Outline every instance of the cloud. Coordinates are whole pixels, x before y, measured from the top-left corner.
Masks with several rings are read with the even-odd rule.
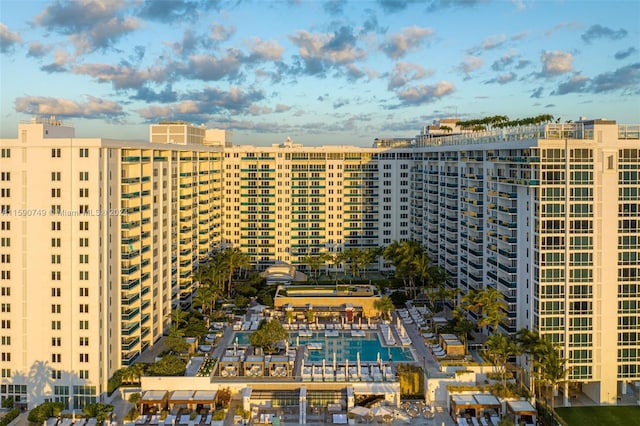
[[[346,0],[325,0],[322,6],[325,11],[330,15],[335,16],[342,15],[344,11],[344,7],[347,3]]]
[[[16,44],[22,43],[22,39],[19,33],[12,31],[4,24],[0,22],[0,53],[8,53],[13,50]]]
[[[101,83],[110,82],[116,90],[129,89],[136,89],[146,84],[150,81],[157,82],[162,82],[167,78],[165,69],[159,68],[149,68],[141,70],[136,69],[126,64],[120,64],[114,65],[108,64],[91,63],[75,66],[72,70],[75,74],[88,75],[94,78]]]
[[[614,55],[614,59],[620,60],[625,59],[633,54],[637,53],[638,50],[634,47],[632,46],[625,50],[616,52]]]
[[[215,56],[203,54],[190,55],[188,63],[178,65],[176,70],[178,74],[191,79],[196,79],[206,81],[218,81],[226,78],[233,79],[238,78],[242,61],[242,57],[239,51],[233,49],[229,49],[226,55],[219,58]]]
[[[185,21],[192,22],[198,18],[200,11],[204,11],[218,7],[220,1],[210,0],[197,1],[179,0],[145,0],[139,12],[139,16],[145,19],[167,23],[181,22]]]
[[[193,91],[185,94],[182,101],[171,105],[159,106],[155,105],[142,108],[135,111],[143,118],[150,121],[157,121],[159,117],[164,117],[194,122],[205,122],[209,120],[212,114],[254,114],[260,112],[260,108],[253,105],[265,98],[264,92],[253,89],[244,90],[238,87],[232,86],[227,92],[213,87],[206,88],[200,91]]]
[[[556,32],[562,29],[566,28],[570,30],[575,30],[580,28],[581,24],[580,23],[575,21],[570,21],[572,22],[561,22],[545,32],[546,37],[547,36],[551,36]]]
[[[323,75],[331,68],[337,69],[345,65],[365,58],[367,54],[364,50],[356,46],[357,40],[353,33],[353,28],[343,26],[334,33],[330,34],[325,33],[317,34],[310,33],[304,30],[297,31],[295,35],[290,35],[288,39],[298,47],[298,59],[302,62],[296,67],[292,67],[291,71],[295,72],[298,71],[311,75]]]
[[[459,64],[457,68],[465,74],[465,79],[471,78],[470,73],[478,69],[483,66],[484,62],[482,58],[478,56],[467,56],[463,61],[463,62]]]
[[[521,40],[529,36],[531,34],[527,31],[523,31],[523,32],[518,33],[511,36],[511,40],[514,41]]]
[[[492,79],[487,81],[485,84],[493,83],[497,83],[501,85],[503,85],[511,82],[515,80],[516,76],[516,74],[512,72],[508,72],[510,73],[503,74],[496,77]]]
[[[27,56],[36,58],[40,58],[45,56],[49,51],[49,48],[43,44],[38,42],[33,42],[29,44],[29,47],[27,55]]]
[[[284,50],[285,49],[276,42],[278,41],[266,41],[259,38],[255,37],[250,44],[250,53],[249,57],[251,61],[279,61],[282,57]]]
[[[418,0],[377,0],[377,2],[384,11],[388,13],[396,13],[405,10],[410,4],[414,3],[418,3]]]
[[[388,89],[391,90],[399,88],[404,86],[410,82],[433,75],[435,71],[431,70],[427,70],[418,64],[403,62],[398,62],[389,74],[389,78]]]
[[[544,51],[541,56],[541,60],[543,67],[540,76],[545,77],[551,77],[572,71],[573,54],[562,51]]]
[[[495,71],[501,71],[513,64],[517,56],[514,52],[506,52],[501,58],[497,60],[491,65],[491,69]]]
[[[342,98],[335,101],[334,100],[333,107],[335,109],[337,109],[343,106],[348,105],[349,105],[350,102],[349,99]]]
[[[551,92],[551,95],[562,95],[570,93],[578,92],[582,92],[586,88],[589,81],[589,78],[580,74],[576,74],[566,81],[560,84],[559,84],[558,88]]]
[[[447,81],[441,81],[433,85],[420,85],[408,88],[397,93],[402,105],[406,106],[411,105],[421,105],[427,103],[433,102],[441,98],[454,92],[455,88],[453,84]]]
[[[599,93],[613,91],[623,89],[631,89],[632,92],[636,94],[640,94],[640,62],[636,62],[636,63],[625,66],[610,72],[600,74],[592,78],[590,90],[595,93]]]
[[[275,108],[275,112],[277,113],[281,113],[289,111],[291,108],[292,107],[284,104],[277,104]]]
[[[211,43],[205,38],[195,34],[190,29],[186,29],[183,34],[183,39],[179,42],[170,43],[170,47],[179,55],[184,56],[191,54],[195,52],[201,47],[208,47]]]
[[[219,24],[215,24],[212,28],[210,36],[212,40],[220,42],[225,41],[235,34],[236,30],[234,26],[225,27]]]
[[[362,28],[360,34],[367,34],[373,32],[379,34],[386,34],[388,27],[381,27],[379,23],[376,15],[374,11],[370,9],[367,9],[363,12],[368,16],[362,24]]]
[[[640,61],[617,69],[613,71],[602,73],[590,79],[579,74],[573,76],[568,80],[560,84],[552,93],[554,95],[562,95],[570,93],[599,93],[621,91],[636,95],[640,94]]]
[[[100,119],[115,120],[125,115],[120,105],[114,102],[87,95],[85,96],[87,102],[77,102],[72,100],[59,98],[34,96],[20,97],[15,100],[15,108],[17,112],[36,115],[53,115],[65,117],[71,117],[91,119]]]
[[[617,30],[602,26],[598,24],[595,24],[588,28],[587,30],[581,37],[584,42],[588,44],[595,40],[605,38],[612,40],[618,40],[622,39],[626,37],[628,33],[625,29],[621,28]]]
[[[485,50],[490,50],[499,47],[504,44],[507,39],[506,35],[502,34],[498,35],[496,35],[490,36],[484,39],[481,44],[481,48]]]
[[[48,30],[69,36],[70,41],[75,45],[77,55],[110,48],[117,41],[125,35],[133,31],[139,27],[139,21],[132,17],[122,15],[126,5],[123,0],[115,0],[107,2],[95,0],[73,0],[65,2],[56,0],[35,17],[35,23]]]
[[[68,67],[73,61],[73,59],[69,53],[61,49],[57,49],[54,56],[54,60],[52,63],[42,66],[40,70],[50,73],[62,72],[66,72],[69,70]]]
[[[178,94],[173,90],[171,85],[167,84],[163,90],[158,92],[146,86],[138,88],[136,94],[130,99],[142,100],[148,103],[153,102],[168,103],[175,102],[178,98]]]
[[[427,7],[427,11],[431,12],[436,11],[443,9],[461,7],[459,8],[468,7],[473,7],[477,5],[477,4],[486,3],[491,0],[431,0]]]
[[[533,98],[538,99],[542,97],[543,91],[544,90],[543,87],[539,87],[535,89],[534,90],[530,96],[530,98]]]
[[[433,37],[434,33],[432,29],[423,27],[414,26],[405,28],[399,33],[394,34],[388,37],[384,44],[380,46],[381,50],[391,59],[398,59],[406,55],[410,51],[414,51],[420,48],[426,39]]]
[[[261,115],[270,114],[272,113],[272,109],[268,107],[255,105],[250,105],[248,111],[249,114],[254,116]]]

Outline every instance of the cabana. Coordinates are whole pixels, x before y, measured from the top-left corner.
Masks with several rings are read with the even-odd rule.
[[[192,401],[193,406],[196,410],[207,409],[210,411],[214,411],[217,397],[217,391],[213,390],[198,390],[193,394]]]
[[[269,362],[269,376],[278,377],[286,377],[290,375],[290,367],[289,360],[288,356],[272,356]]]
[[[186,408],[190,410],[192,409],[192,398],[194,391],[192,390],[178,390],[171,392],[168,401],[169,408],[171,411],[175,408]]]
[[[258,356],[254,355],[252,356],[247,356],[244,362],[244,375],[251,377],[260,377],[264,376],[265,368],[265,360],[263,356]]]
[[[166,409],[167,405],[168,397],[168,392],[163,390],[152,390],[148,391],[145,391],[141,396],[140,404],[142,413],[152,413],[159,412]]]
[[[454,419],[462,418],[467,419],[475,418],[478,419],[484,416],[485,411],[499,413],[501,408],[500,401],[494,396],[490,394],[459,394],[455,395],[451,395],[450,406],[451,414]]]
[[[239,356],[225,356],[220,359],[219,364],[219,375],[223,377],[238,376],[240,370],[241,364],[241,360]]]
[[[506,405],[506,409],[507,415],[517,425],[535,425],[537,418],[537,411],[529,401],[525,400],[518,400],[516,401],[507,401]]]

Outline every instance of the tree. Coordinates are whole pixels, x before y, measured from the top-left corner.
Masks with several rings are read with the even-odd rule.
[[[415,280],[420,276],[418,267],[426,263],[428,264],[427,259],[419,259],[423,256],[426,256],[426,252],[419,242],[414,240],[410,240],[399,243],[394,241],[382,251],[383,258],[394,265],[396,277],[400,278],[404,281],[405,287],[409,288],[414,298],[416,291]]]
[[[57,417],[61,412],[64,408],[64,404],[61,402],[45,402],[31,409],[28,415],[28,421],[41,424],[51,417]]]
[[[148,375],[153,376],[182,376],[186,370],[186,363],[179,357],[175,355],[169,354],[166,355],[159,361],[150,365],[147,370]]]
[[[537,368],[537,364],[542,354],[543,346],[542,340],[539,334],[526,328],[523,328],[517,331],[516,340],[518,345],[520,354],[526,354],[529,372],[529,388],[533,393],[536,398],[537,396],[537,389],[535,381],[536,374],[533,369]]]
[[[508,306],[504,299],[504,295],[496,289],[492,287],[488,287],[481,290],[471,290],[461,298],[460,306],[467,311],[476,313],[478,317],[477,326],[482,327],[491,325],[494,333],[498,333],[498,325],[506,317],[506,313]]]
[[[455,319],[455,322],[453,328],[454,332],[458,334],[460,337],[464,346],[465,354],[467,347],[468,337],[475,327],[472,321],[469,320],[460,315]]]
[[[104,424],[105,421],[114,410],[114,406],[109,404],[99,403],[86,404],[83,408],[83,413],[84,413],[91,417],[95,417],[99,424]]]
[[[227,286],[227,296],[230,297],[232,292],[233,281],[233,277],[236,269],[244,268],[248,268],[250,265],[249,257],[237,248],[227,248],[222,252],[222,256],[223,262],[227,270],[228,275]]]
[[[383,296],[374,302],[374,308],[380,312],[386,314],[387,318],[391,319],[391,312],[394,308],[393,302],[389,296]]]
[[[130,394],[130,395],[127,401],[134,405],[135,410],[137,411],[139,410],[139,406],[138,405],[140,402],[142,398],[141,399],[141,394],[138,392],[137,392]]]
[[[263,321],[260,325],[258,329],[249,335],[249,340],[252,345],[263,348],[266,353],[271,353],[275,352],[275,344],[288,338],[289,334],[280,323],[278,320],[274,319],[269,321]]]
[[[183,311],[179,304],[178,307],[169,314],[171,320],[171,324],[179,330],[183,325],[187,323],[187,318],[190,314],[186,311]]]
[[[487,349],[486,354],[488,357],[496,367],[500,375],[503,386],[506,386],[507,362],[508,358],[516,354],[518,349],[515,341],[508,337],[502,334],[494,334],[486,340]]]
[[[537,362],[539,370],[539,380],[546,385],[550,393],[549,398],[551,411],[554,412],[554,396],[555,390],[558,384],[566,382],[571,369],[570,367],[567,367],[567,359],[563,358],[558,348],[548,339],[542,338],[539,353],[540,357]]]
[[[169,330],[169,335],[165,339],[165,344],[169,350],[178,353],[183,353],[187,351],[190,345],[184,340],[184,332],[176,327],[177,326],[172,325]]]

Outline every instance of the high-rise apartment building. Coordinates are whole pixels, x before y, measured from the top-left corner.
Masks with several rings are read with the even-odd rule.
[[[34,406],[46,399],[61,402],[76,408],[93,401],[106,392],[108,378],[119,368],[129,365],[161,336],[168,323],[172,305],[189,300],[192,292],[192,274],[220,241],[221,148],[203,145],[204,132],[184,145],[74,138],[74,129],[54,120],[33,120],[19,125],[19,139],[0,141],[0,341],[1,396]]]
[[[105,393],[107,380],[116,370],[131,363],[163,333],[172,307],[187,306],[194,290],[193,274],[213,249],[223,246],[239,247],[261,269],[278,260],[303,266],[307,255],[348,249],[383,247],[396,240],[413,238],[423,243],[435,262],[449,271],[451,284],[463,290],[493,286],[504,294],[509,306],[502,332],[513,333],[525,326],[557,341],[570,361],[572,380],[597,402],[614,403],[619,386],[640,379],[640,347],[638,343],[640,223],[639,128],[601,119],[471,133],[458,128],[454,119],[427,127],[414,139],[377,139],[373,148],[338,146],[304,147],[289,140],[269,147],[232,146],[229,133],[180,122],[164,122],[150,127],[150,142],[75,138],[73,129],[53,120],[20,124],[18,138],[0,142],[0,394],[35,406],[44,399],[59,400],[77,408]],[[368,266],[374,270],[390,268],[381,260]]]
[[[503,332],[514,333],[523,326],[537,331],[558,344],[571,369],[568,379],[581,385],[583,391],[598,403],[615,403],[619,383],[622,389],[640,377],[639,312],[640,234],[639,125],[624,126],[608,120],[582,120],[575,123],[528,126],[475,133],[449,127],[444,133],[436,124],[417,137],[412,174],[412,238],[422,241],[433,257],[455,279],[450,283],[465,292],[491,285],[503,293],[509,306]]]

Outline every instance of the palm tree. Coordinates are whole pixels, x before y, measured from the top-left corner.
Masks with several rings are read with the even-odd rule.
[[[539,378],[541,382],[547,385],[550,393],[550,403],[551,411],[554,412],[554,395],[557,385],[566,382],[568,376],[572,369],[566,365],[568,360],[562,357],[560,352],[556,345],[548,339],[541,339],[540,356],[538,361],[539,373]]]
[[[507,362],[509,357],[516,354],[518,349],[515,341],[508,337],[502,334],[493,334],[486,340],[487,350],[487,355],[497,368],[502,380],[503,386],[506,386]]]
[[[494,333],[498,332],[498,326],[506,316],[508,306],[504,299],[504,295],[496,289],[492,287],[488,287],[481,290],[471,290],[461,298],[460,306],[465,310],[476,313],[479,318],[476,324],[480,327],[491,326]]]
[[[535,398],[537,396],[537,392],[535,380],[534,367],[541,355],[542,343],[541,338],[539,334],[526,328],[523,328],[517,331],[516,339],[519,349],[519,353],[527,355],[527,360],[529,372],[529,388],[533,393]]]
[[[374,302],[374,308],[380,312],[384,314],[390,319],[391,319],[391,312],[394,308],[394,304],[389,296],[384,296]]]
[[[228,273],[227,290],[227,296],[230,297],[232,292],[233,278],[234,273],[236,269],[243,268],[248,268],[250,265],[249,257],[237,248],[228,248],[223,251],[222,258],[223,256],[223,262],[226,268]]]
[[[178,328],[178,329],[181,328],[182,324],[186,324],[187,322],[187,318],[190,314],[186,311],[183,311],[180,306],[179,304],[178,307],[169,314],[169,315],[171,319],[172,326],[174,326]]]
[[[464,346],[465,356],[466,354],[468,338],[469,334],[474,330],[475,326],[472,321],[469,320],[458,314],[453,328],[455,333],[460,336],[461,339]]]
[[[206,315],[207,313],[210,314],[212,313],[215,306],[215,293],[210,286],[199,287],[196,291],[196,294],[193,300],[193,303],[202,307],[202,313]]]

